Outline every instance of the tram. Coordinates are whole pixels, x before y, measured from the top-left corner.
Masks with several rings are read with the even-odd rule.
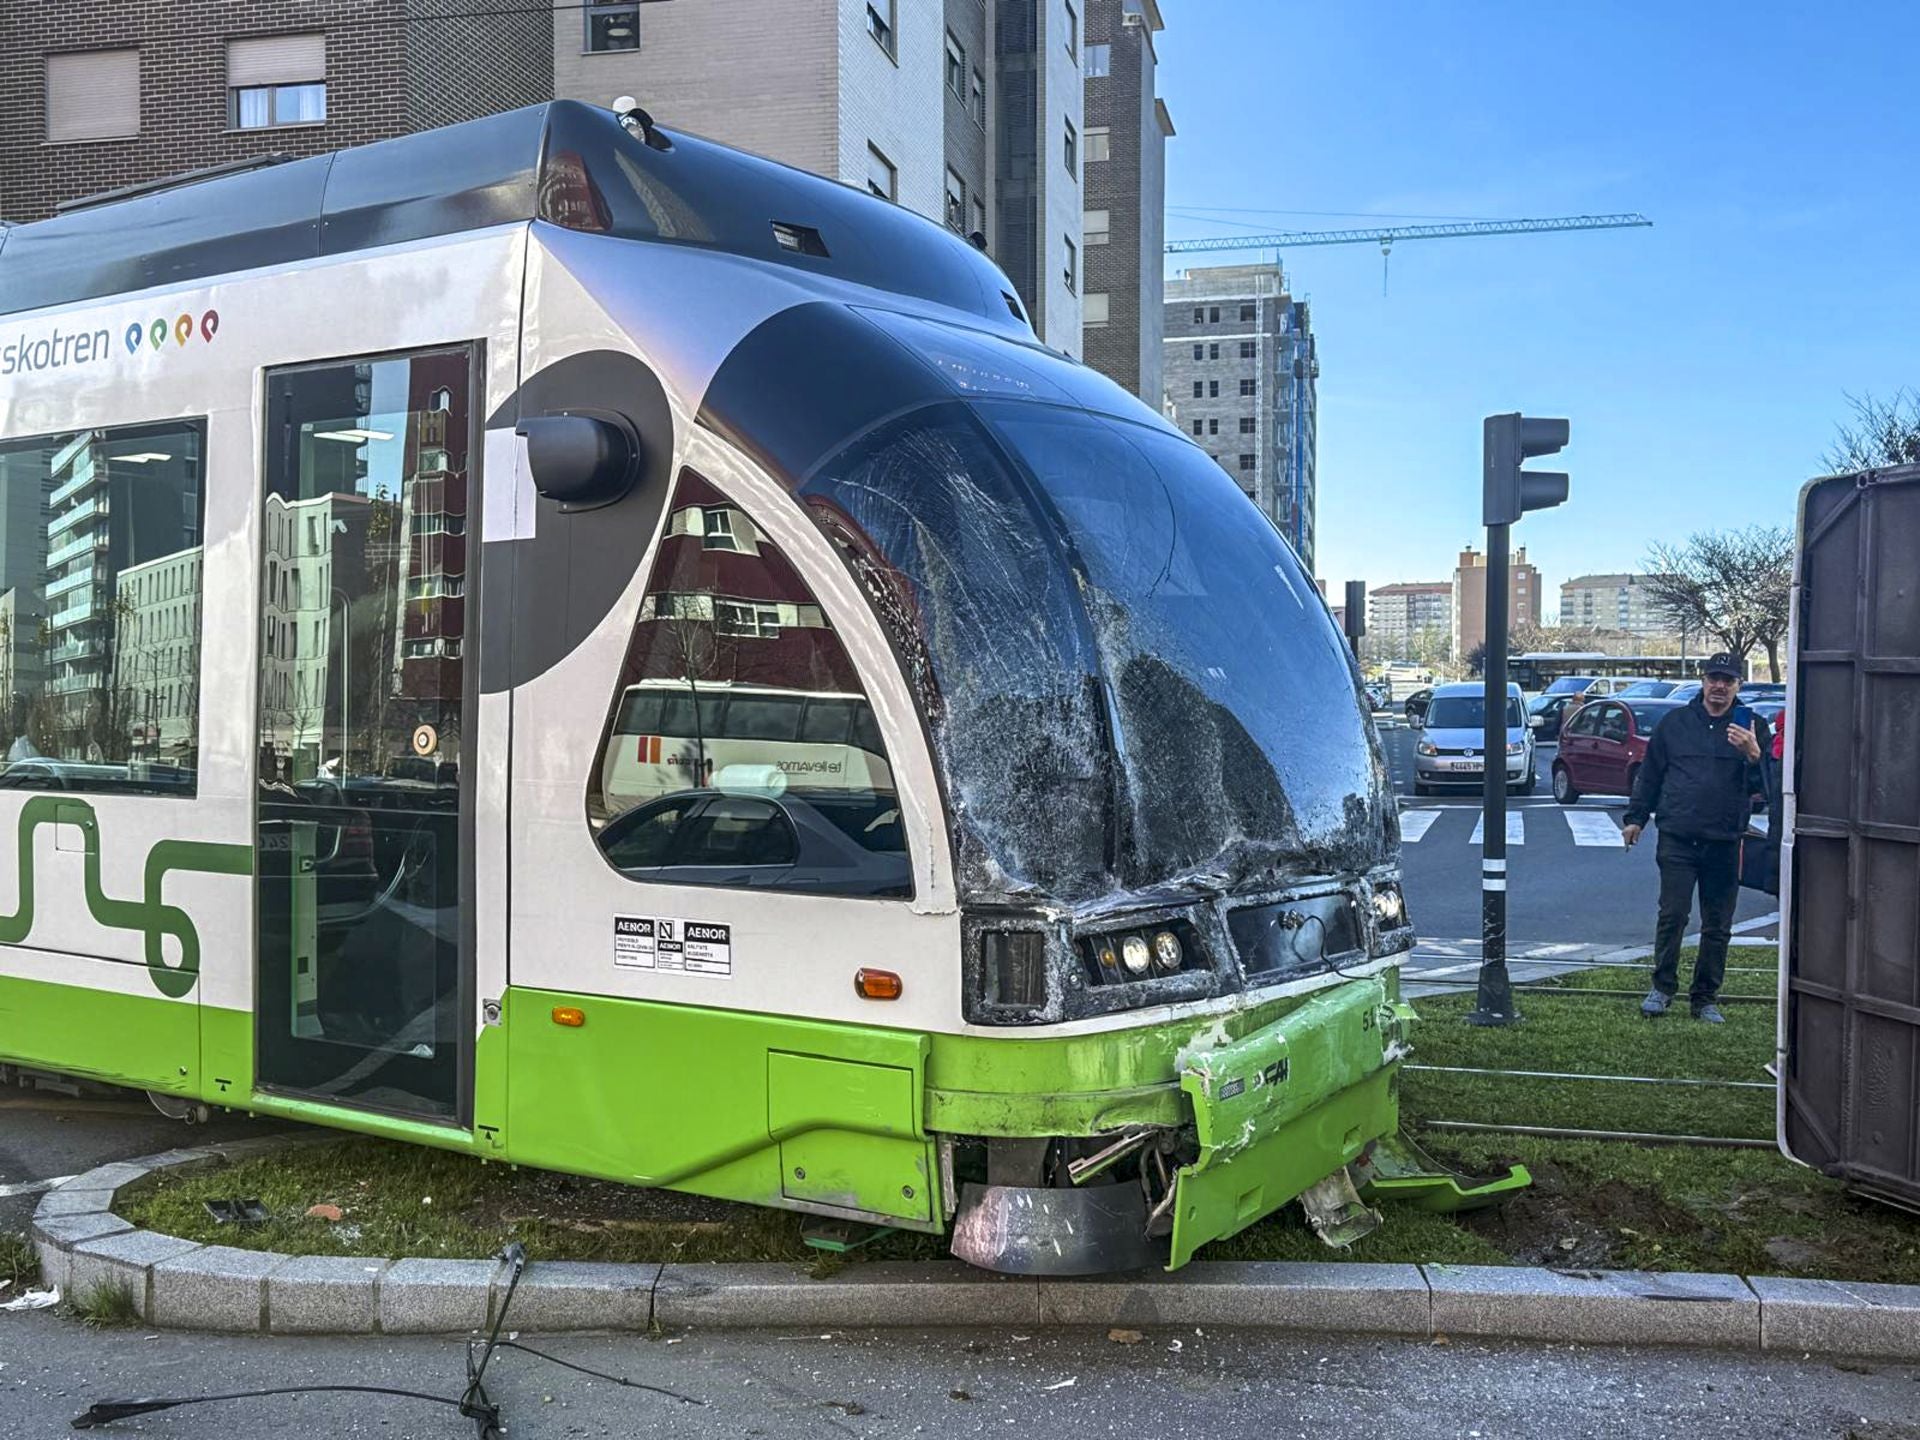
[[[1397,814],[1357,673],[1323,602],[1289,548],[1217,465],[1153,411],[1036,339],[1007,277],[962,237],[875,197],[611,110],[562,101],[353,150],[151,186],[0,233],[0,847],[0,1064],[141,1087],[170,1104],[230,1107],[574,1173],[951,1236],[955,1254],[990,1269],[1079,1273],[1185,1260],[1298,1197],[1330,1240],[1365,1228],[1348,1168],[1394,1131],[1408,1021],[1396,967],[1413,940],[1399,885]]]

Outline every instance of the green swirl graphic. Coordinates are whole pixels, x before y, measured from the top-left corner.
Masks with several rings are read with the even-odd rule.
[[[253,870],[253,853],[249,846],[178,840],[157,841],[146,857],[143,900],[121,900],[106,896],[101,885],[98,823],[92,806],[83,800],[43,795],[28,801],[19,814],[17,839],[19,909],[11,915],[0,915],[0,944],[22,944],[33,927],[34,911],[33,835],[41,825],[68,824],[81,829],[85,843],[85,897],[90,914],[101,926],[143,933],[148,976],[162,995],[179,1000],[191,992],[199,974],[200,944],[194,924],[184,910],[161,900],[162,884],[167,873],[178,870],[249,876]],[[162,940],[171,934],[180,943],[180,964],[168,965]]]

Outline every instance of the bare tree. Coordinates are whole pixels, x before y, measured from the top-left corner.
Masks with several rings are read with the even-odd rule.
[[[1846,397],[1854,412],[1854,423],[1837,425],[1838,438],[1822,458],[1830,473],[1839,474],[1920,462],[1920,394],[1904,388],[1883,401],[1870,394]]]
[[[1780,679],[1779,650],[1787,630],[1791,589],[1793,539],[1783,527],[1753,526],[1737,531],[1696,533],[1682,544],[1655,543],[1648,552],[1646,582],[1662,612],[1684,629],[1716,639],[1738,660],[1757,647],[1766,651],[1771,679]]]

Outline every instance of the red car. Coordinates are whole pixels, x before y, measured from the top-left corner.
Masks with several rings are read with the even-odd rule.
[[[1554,797],[1562,804],[1573,804],[1584,794],[1630,795],[1654,727],[1668,714],[1686,702],[1650,699],[1603,699],[1589,702],[1566,720],[1560,732],[1558,752],[1552,766],[1551,780]]]

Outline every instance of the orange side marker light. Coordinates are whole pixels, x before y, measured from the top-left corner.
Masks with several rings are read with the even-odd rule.
[[[857,970],[854,979],[856,992],[865,999],[886,1001],[897,1000],[902,994],[903,984],[900,976],[892,972],[876,969],[862,968]]]
[[[550,1014],[553,1022],[562,1026],[577,1028],[584,1025],[586,1018],[583,1009],[567,1006],[555,1006]]]

